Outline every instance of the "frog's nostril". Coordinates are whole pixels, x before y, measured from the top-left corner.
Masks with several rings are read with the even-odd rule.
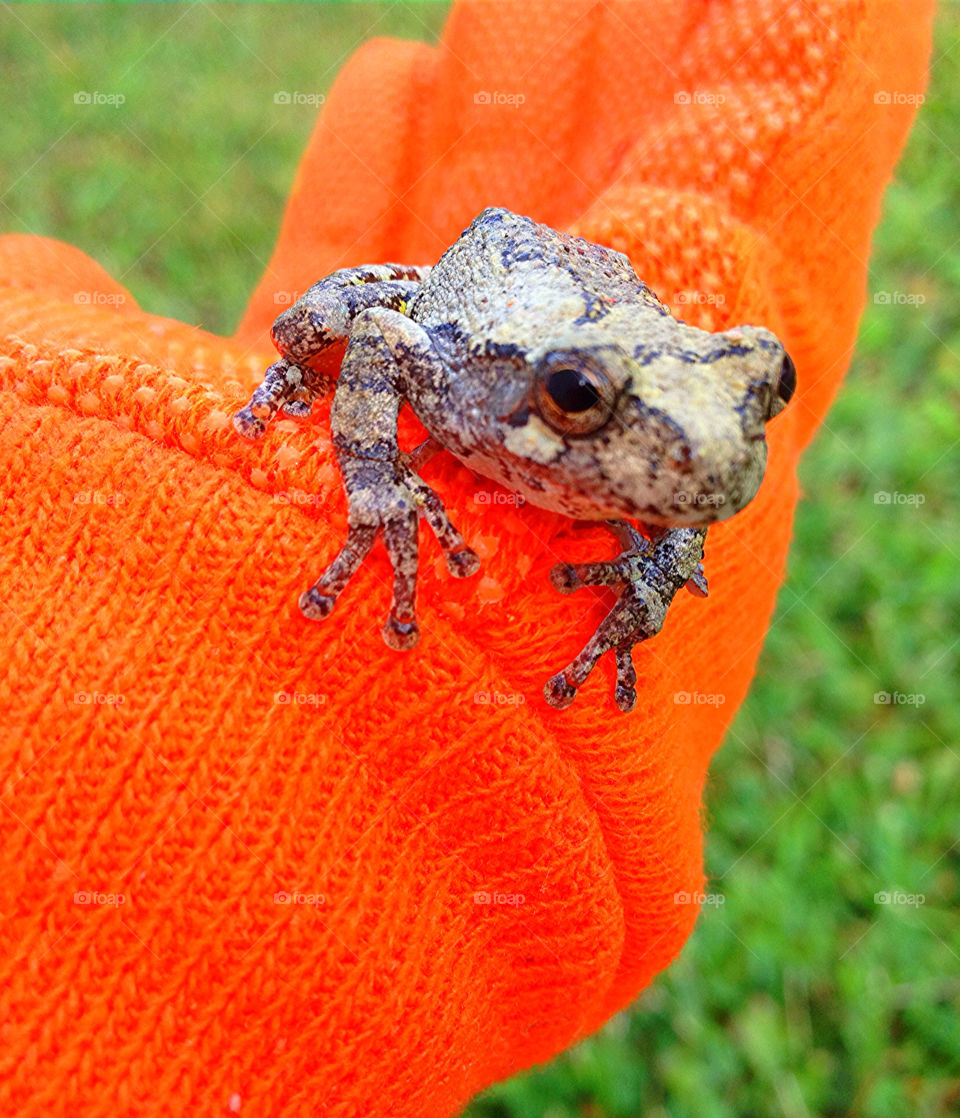
[[[783,361],[777,388],[777,393],[784,406],[790,401],[794,394],[796,387],[796,371],[794,363],[788,354],[784,353]]]

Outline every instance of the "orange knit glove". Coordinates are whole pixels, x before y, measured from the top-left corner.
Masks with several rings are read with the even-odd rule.
[[[879,200],[915,110],[892,92],[916,93],[923,85],[932,5],[925,0],[817,0],[813,3],[465,0],[454,8],[441,45],[368,42],[338,77],[300,168],[275,256],[234,340],[148,315],[87,256],[56,241],[12,235],[0,244],[0,372],[5,544],[0,576],[8,637],[3,686],[1,1113],[14,1115],[210,1115],[445,1116],[481,1087],[564,1048],[626,1004],[679,952],[697,913],[674,896],[701,887],[700,798],[708,760],[747,689],[781,579],[797,494],[796,463],[836,390],[854,343]],[[401,655],[380,641],[390,567],[376,552],[323,626],[302,619],[296,597],[343,541],[346,507],[329,439],[328,404],[308,423],[279,422],[257,446],[236,437],[229,422],[270,360],[274,291],[299,292],[333,268],[383,259],[430,263],[485,205],[499,204],[628,252],[642,277],[687,320],[713,328],[759,322],[780,335],[799,368],[800,396],[770,428],[771,461],[759,498],[707,537],[708,600],[677,599],[664,632],[637,650],[638,705],[629,717],[615,711],[608,656],[567,711],[543,703],[542,682],[578,651],[604,608],[555,595],[546,576],[555,561],[596,558],[607,533],[530,507],[508,513],[473,501],[477,479],[449,455],[424,470],[484,562],[480,577],[454,583],[425,532],[420,646]],[[678,691],[724,697],[723,705],[677,704]],[[500,692],[510,703],[478,704],[479,692]],[[482,892],[506,895],[513,903],[475,903]]]

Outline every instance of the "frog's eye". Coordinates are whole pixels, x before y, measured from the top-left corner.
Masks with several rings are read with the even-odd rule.
[[[789,355],[784,353],[782,362],[776,386],[770,398],[768,419],[778,415],[790,401],[795,393],[797,380],[795,365]]]
[[[607,376],[597,364],[584,361],[582,355],[571,361],[572,355],[553,354],[545,358],[537,374],[536,389],[537,406],[542,418],[557,431],[564,434],[587,434],[595,432],[610,419],[613,396],[613,389]]]
[[[795,365],[789,355],[785,353],[777,389],[777,393],[784,405],[790,401],[795,391],[797,381]]]

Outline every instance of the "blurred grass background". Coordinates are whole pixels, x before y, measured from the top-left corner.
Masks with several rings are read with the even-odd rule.
[[[923,303],[869,303],[849,380],[801,469],[806,498],[799,512],[788,575],[754,688],[710,771],[706,866],[723,907],[705,909],[684,954],[627,1013],[552,1064],[489,1090],[468,1110],[471,1118],[765,1118],[938,1116],[960,1115],[960,796],[960,670],[960,469],[960,308],[960,7],[953,1],[940,8],[932,85],[886,203],[871,265],[870,292],[923,296]],[[277,90],[323,93],[354,46],[376,33],[435,39],[446,11],[443,3],[39,5],[5,4],[0,11],[0,64],[5,77],[0,133],[0,229],[53,235],[84,248],[127,286],[146,310],[231,333],[270,253],[297,162],[316,115],[315,105],[276,105]],[[77,91],[124,94],[123,107],[74,103]],[[876,892],[924,894],[919,906],[876,904]],[[923,695],[923,704],[875,703],[876,692]],[[875,504],[875,492],[922,495],[923,503]]]

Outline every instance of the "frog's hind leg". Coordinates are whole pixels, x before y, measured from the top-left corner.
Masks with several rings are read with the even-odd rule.
[[[365,310],[378,306],[403,313],[422,281],[430,271],[429,267],[383,264],[344,269],[335,272],[316,283],[276,319],[271,330],[272,339],[281,358],[269,367],[247,406],[234,416],[234,428],[247,438],[259,438],[279,408],[297,418],[308,416],[316,399],[332,391],[333,379],[316,364],[329,348],[347,341],[352,321]]]

